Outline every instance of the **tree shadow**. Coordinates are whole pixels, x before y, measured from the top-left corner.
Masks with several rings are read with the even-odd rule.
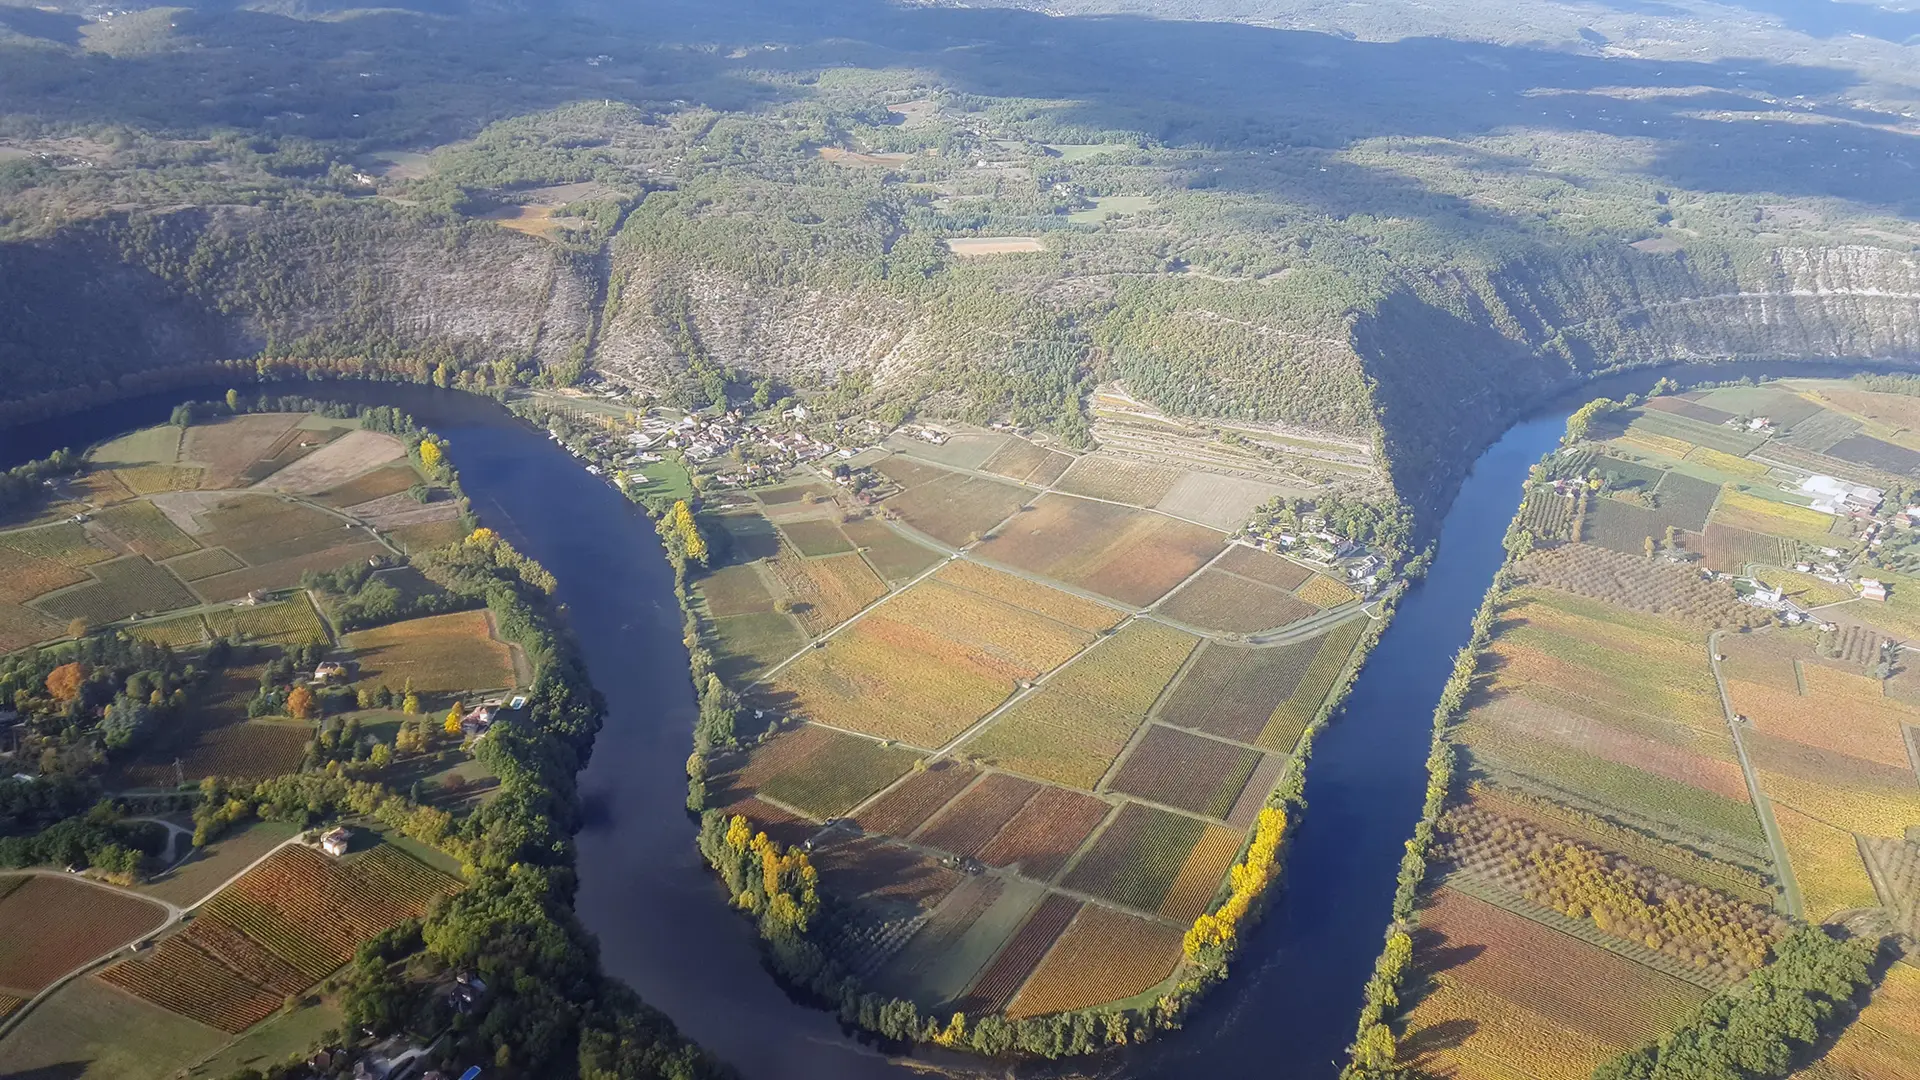
[[[79,16],[32,7],[0,5],[0,28],[22,36],[74,47],[81,42],[80,29],[87,21]]]

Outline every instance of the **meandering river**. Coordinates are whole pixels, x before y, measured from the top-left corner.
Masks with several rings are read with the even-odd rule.
[[[580,784],[587,812],[579,846],[578,913],[599,939],[602,963],[696,1039],[754,1080],[890,1080],[930,1069],[979,1070],[982,1063],[961,1057],[893,1061],[844,1032],[830,1013],[790,1000],[761,966],[754,929],[732,910],[693,847],[693,826],[684,811],[685,773],[695,706],[670,570],[647,516],[537,431],[485,398],[422,387],[380,384],[291,384],[287,393],[400,406],[448,439],[465,488],[482,520],[553,571],[593,680],[610,709]],[[1288,856],[1284,889],[1244,946],[1228,983],[1199,1008],[1185,1031],[1093,1061],[1032,1072],[1150,1080],[1251,1075],[1326,1080],[1335,1074],[1388,919],[1400,853],[1421,808],[1432,710],[1476,608],[1502,558],[1500,543],[1528,467],[1556,443],[1571,407],[1596,394],[1642,390],[1660,375],[1721,378],[1795,371],[1779,365],[1637,371],[1590,387],[1512,427],[1478,459],[1446,514],[1432,571],[1407,592],[1340,717],[1319,738],[1307,777],[1307,808]],[[166,420],[182,390],[0,432],[0,460],[8,465]]]

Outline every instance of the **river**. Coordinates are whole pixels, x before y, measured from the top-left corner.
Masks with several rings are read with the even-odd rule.
[[[422,387],[374,384],[292,384],[286,392],[401,406],[451,442],[451,456],[480,518],[550,570],[609,716],[579,782],[587,813],[579,847],[578,913],[599,940],[603,965],[752,1080],[860,1080],[901,1077],[944,1066],[977,1071],[981,1063],[957,1058],[894,1063],[842,1030],[831,1014],[790,1000],[761,967],[754,928],[726,906],[722,889],[696,853],[683,801],[695,706],[670,571],[647,516],[544,436],[487,399]],[[1515,425],[1479,457],[1444,518],[1431,572],[1405,594],[1342,714],[1319,738],[1307,776],[1307,808],[1287,858],[1285,887],[1244,945],[1228,983],[1200,1007],[1186,1029],[1134,1050],[1036,1073],[1152,1080],[1245,1075],[1330,1080],[1352,1032],[1362,985],[1382,942],[1401,852],[1423,802],[1431,712],[1479,602],[1502,558],[1501,541],[1528,467],[1557,442],[1573,398]],[[10,464],[166,420],[182,390],[0,432],[0,459]],[[1613,378],[1576,397],[1643,389],[1665,370]]]

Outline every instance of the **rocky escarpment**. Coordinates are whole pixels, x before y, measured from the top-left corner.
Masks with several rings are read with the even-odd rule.
[[[1490,273],[1412,277],[1354,324],[1353,341],[1371,376],[1396,485],[1417,504],[1434,510],[1444,504],[1471,457],[1460,450],[1485,445],[1541,395],[1584,378],[1625,367],[1740,360],[1845,361],[1920,361],[1920,259],[1909,253],[1865,246],[1781,248],[1739,253],[1704,249],[1654,255],[1627,248],[1595,248],[1517,260]]]
[[[346,206],[285,212],[246,207],[202,208],[107,218],[72,227],[46,239],[3,246],[0,258],[0,363],[10,375],[4,393],[14,398],[176,365],[259,354],[407,354],[559,364],[583,354],[592,323],[595,286],[590,260],[556,246],[486,225],[435,222],[376,207]]]

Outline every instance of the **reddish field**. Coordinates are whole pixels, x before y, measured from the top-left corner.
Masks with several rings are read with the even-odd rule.
[[[983,971],[966,993],[956,1004],[956,1008],[971,1015],[1000,1012],[1019,989],[1082,907],[1081,901],[1057,894],[1050,894],[1035,910],[1027,921]]]
[[[1434,983],[1409,1016],[1399,1062],[1436,1075],[1548,1080],[1583,1080],[1604,1060],[1668,1030],[1706,996],[1704,991],[1475,899],[1443,887],[1422,914],[1415,961]]]
[[[915,836],[915,842],[969,857],[976,855],[1041,789],[1041,785],[1009,775],[995,773],[987,776],[950,805]]]
[[[1183,932],[1178,928],[1137,918],[1091,904],[1084,908],[1006,1010],[1012,1019],[1096,1006],[1133,997],[1157,985],[1169,975],[1181,957]]]
[[[1134,803],[1126,803],[1062,882],[1067,886],[1144,912],[1158,911],[1178,879],[1182,878],[1194,851],[1211,829],[1227,832],[1199,820]],[[1226,864],[1219,865],[1218,875],[1225,875]]]
[[[1169,618],[1206,630],[1228,633],[1248,634],[1281,627],[1308,617],[1319,609],[1277,588],[1210,567],[1185,585],[1157,609]]]
[[[1219,532],[1154,513],[1062,495],[1046,495],[978,549],[983,557],[1056,579],[1134,606],[1153,603],[1218,553],[1224,538]]]
[[[1047,787],[1026,804],[978,855],[983,862],[1000,867],[1017,867],[1022,875],[1045,881],[1053,877],[1111,810],[1111,805],[1092,796],[1060,788]]]
[[[1260,752],[1156,724],[1151,726],[1140,742],[1133,748],[1109,785],[1110,789],[1164,805],[1224,819],[1261,758]]]
[[[1214,564],[1216,568],[1283,589],[1291,591],[1306,582],[1312,573],[1307,568],[1282,557],[1258,550],[1243,544],[1229,546],[1226,553]]]
[[[1741,802],[1749,800],[1747,786],[1728,741],[1674,725],[1670,732],[1675,741],[1663,741],[1507,691],[1495,691],[1494,698],[1475,712],[1478,718],[1521,737],[1568,747]],[[1715,758],[1702,750],[1724,751],[1726,758]],[[1694,750],[1677,743],[1687,739],[1697,744]]]
[[[202,917],[211,916],[253,939],[311,980],[325,976],[350,958],[360,943],[407,918],[420,916],[433,897],[457,887],[458,882],[385,845],[348,862],[336,861],[310,847],[295,845],[283,848],[215,896],[202,908]]]
[[[853,820],[864,832],[903,836],[909,835],[971,782],[977,771],[967,763],[951,760],[933,762],[925,771],[914,774],[858,812]]]
[[[166,915],[160,906],[71,878],[35,875],[0,898],[0,987],[34,994],[71,970],[160,926]]]
[[[285,995],[277,995],[245,979],[185,940],[182,934],[165,939],[155,950],[111,967],[100,974],[101,979],[140,998],[218,1030],[236,1034],[272,1014],[281,1004]]]
[[[1293,694],[1319,650],[1323,639],[1318,638],[1269,649],[1239,647],[1209,641],[1160,709],[1159,718],[1164,722],[1250,743],[1259,737],[1277,708]]]

